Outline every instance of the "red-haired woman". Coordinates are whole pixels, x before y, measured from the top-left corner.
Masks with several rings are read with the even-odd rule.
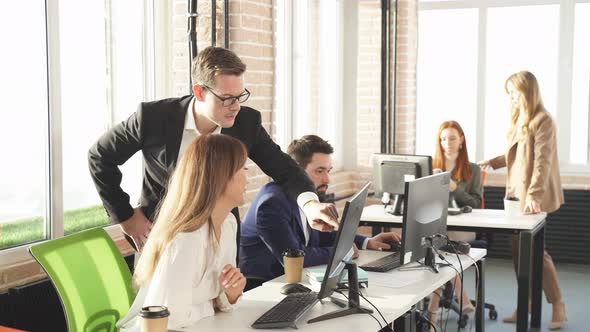
[[[466,142],[464,133],[460,125],[455,121],[445,121],[439,127],[436,138],[436,149],[433,161],[433,169],[437,169],[441,171],[447,171],[451,173],[451,179],[449,187],[450,193],[450,200],[454,200],[458,207],[469,206],[472,208],[479,208],[481,204],[482,188],[480,167],[477,164],[469,162]],[[461,294],[461,281],[457,276],[453,281],[456,295],[463,298],[463,314],[473,313],[474,309],[465,290]],[[429,306],[431,320],[435,325],[438,320],[439,296],[434,295],[431,299]],[[471,241],[475,239],[475,233],[469,232],[448,232],[449,237],[453,240],[466,241]],[[435,292],[440,295],[440,289]]]

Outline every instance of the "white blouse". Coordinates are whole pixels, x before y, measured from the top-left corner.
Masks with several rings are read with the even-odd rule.
[[[237,227],[235,218],[231,212],[222,224],[219,245],[216,249],[210,241],[209,225],[205,224],[197,230],[189,233],[178,233],[163,252],[152,277],[148,284],[141,287],[128,313],[116,323],[124,331],[139,331],[139,314],[142,307],[154,305],[164,305],[169,309],[170,313],[168,324],[169,329],[181,328],[192,325],[202,318],[214,315],[216,308],[222,311],[230,311],[234,308],[229,302],[219,282],[219,278],[224,265],[229,264],[235,266],[237,249],[236,244],[236,237]]]

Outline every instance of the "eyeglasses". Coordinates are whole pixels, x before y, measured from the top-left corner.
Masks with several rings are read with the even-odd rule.
[[[221,101],[223,107],[227,107],[233,105],[237,100],[239,103],[243,103],[247,101],[250,96],[250,92],[247,88],[243,93],[238,96],[222,97],[218,95],[209,87],[205,85],[202,85],[203,88],[205,88]]]

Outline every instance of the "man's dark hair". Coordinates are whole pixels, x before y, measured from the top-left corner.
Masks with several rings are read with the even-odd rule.
[[[310,162],[314,153],[332,154],[334,151],[332,146],[326,141],[319,137],[315,135],[306,135],[298,139],[296,139],[291,142],[287,150],[287,152],[304,170]]]

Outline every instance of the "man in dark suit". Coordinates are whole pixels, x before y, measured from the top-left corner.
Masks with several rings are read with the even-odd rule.
[[[304,262],[304,267],[327,264],[335,238],[336,232],[326,233],[319,232],[309,227],[305,215],[297,204],[279,184],[272,182],[263,186],[252,203],[245,217],[242,227],[239,256],[240,270],[246,277],[255,277],[268,280],[284,274],[282,254],[286,249],[295,248],[305,251]],[[331,156],[333,149],[329,143],[315,135],[307,135],[291,143],[288,149],[288,154],[296,160],[312,180],[320,197],[324,196],[330,182],[329,174],[332,168]],[[360,248],[377,250],[390,248],[389,241],[400,242],[397,234],[389,232],[380,234],[372,238],[357,235],[355,239],[355,245]],[[359,256],[356,249],[355,256]]]
[[[261,115],[257,110],[239,105],[248,99],[250,92],[244,88],[243,75],[247,67],[235,53],[227,49],[216,47],[209,47],[202,50],[195,59],[191,73],[194,84],[192,88],[194,95],[141,103],[137,111],[126,120],[104,133],[89,150],[89,169],[97,190],[111,221],[119,224],[126,235],[131,238],[136,248],[140,251],[147,238],[156,209],[165,192],[168,179],[186,148],[198,135],[216,133],[226,134],[234,137],[245,143],[249,158],[286,190],[291,198],[296,199],[305,212],[312,228],[327,231],[338,225],[336,208],[332,205],[320,203],[310,180],[299,166],[273,142],[261,124]],[[143,153],[143,183],[139,206],[134,209],[129,202],[129,197],[120,186],[122,177],[119,167],[138,151]]]

